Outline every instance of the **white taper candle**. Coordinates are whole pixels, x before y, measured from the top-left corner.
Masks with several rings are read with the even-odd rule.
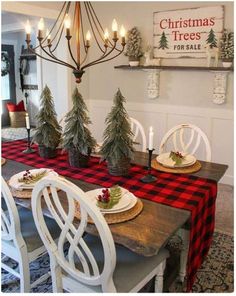
[[[149,150],[152,150],[153,148],[153,139],[154,135],[153,131],[153,127],[151,126],[149,129],[149,148],[148,146]]]
[[[30,125],[29,116],[27,112],[25,118],[26,124],[26,128],[29,129],[30,129]]]

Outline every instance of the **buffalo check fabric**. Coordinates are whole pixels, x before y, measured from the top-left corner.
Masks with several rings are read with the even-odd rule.
[[[52,168],[59,174],[69,178],[80,179],[89,183],[97,184],[103,187],[110,187],[113,185],[118,184],[129,190],[138,197],[150,200],[177,208],[188,210],[191,212],[190,230],[190,241],[187,268],[187,290],[191,291],[197,269],[199,268],[210,247],[214,228],[215,206],[217,191],[217,185],[215,181],[201,178],[189,175],[164,173],[153,170],[153,174],[158,178],[154,183],[143,183],[139,180],[146,174],[145,168],[137,165],[133,165],[128,176],[122,177],[113,176],[109,175],[105,162],[100,163],[98,158],[92,158],[88,168],[74,168],[69,166],[67,159],[67,155],[58,151],[58,156],[53,159],[44,159],[39,156],[37,152],[30,154],[26,154],[22,153],[26,146],[26,142],[22,140],[12,142],[6,142],[2,143],[2,156],[8,159],[14,160],[36,168]]]

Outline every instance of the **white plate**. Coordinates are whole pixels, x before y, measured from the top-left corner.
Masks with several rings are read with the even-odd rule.
[[[196,158],[192,155],[189,154],[185,155],[183,160],[181,164],[179,165],[175,165],[175,162],[169,157],[170,153],[171,152],[167,152],[167,153],[160,154],[160,155],[156,157],[157,162],[158,162],[163,165],[163,166],[172,168],[175,167],[185,167],[193,165],[196,161]]]
[[[33,189],[35,183],[31,184],[25,184],[18,181],[18,179],[23,177],[23,174],[27,171],[23,171],[19,173],[12,176],[9,181],[9,185],[13,188],[18,190],[29,189]],[[50,169],[44,168],[40,168],[42,169],[35,169],[29,170],[33,175],[37,173],[39,173],[46,170],[47,172],[45,176],[42,179],[49,176],[58,176],[58,174],[54,171]]]
[[[102,191],[104,188],[97,189],[86,192],[86,195],[90,198],[92,202],[94,202],[101,212],[105,214],[106,213],[118,213],[124,211],[125,211],[131,208],[136,204],[137,200],[137,199],[132,193],[125,189],[121,187],[122,191],[122,196],[118,204],[116,204],[113,208],[109,209],[103,209],[98,206],[97,205],[97,196],[102,193]]]

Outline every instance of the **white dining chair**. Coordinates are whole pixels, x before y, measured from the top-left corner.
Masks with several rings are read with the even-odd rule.
[[[142,125],[138,120],[131,117],[130,116],[131,129],[134,135],[133,140],[135,142],[140,138],[142,142],[141,145],[142,149],[141,150],[142,152],[146,152],[147,146],[146,136],[145,133],[144,129]]]
[[[33,218],[31,210],[24,208],[17,208],[14,199],[8,186],[4,179],[1,178],[2,207],[1,216],[1,246],[2,260],[1,267],[8,272],[20,279],[20,292],[25,293],[30,292],[31,289],[49,277],[49,272],[43,275],[31,284],[30,283],[30,272],[29,263],[48,253],[38,234]],[[53,230],[53,238],[55,239],[59,233],[59,229],[54,221],[50,218],[46,218],[46,222],[49,229]],[[18,263],[19,272],[9,266],[4,259],[11,258]]]
[[[174,150],[194,155],[202,143],[204,145],[205,151],[205,157],[203,160],[207,161],[211,161],[211,146],[207,136],[200,128],[192,124],[182,124],[175,126],[168,131],[164,136],[161,141],[159,151],[159,155],[166,151],[170,151],[170,146],[174,147]],[[189,244],[189,234],[190,236],[189,230],[183,228],[179,230],[178,234],[182,238],[183,244],[181,251],[180,258],[180,262],[179,281],[184,282],[186,274]]]
[[[188,153],[194,155],[202,143],[204,144],[205,148],[205,159],[203,160],[210,161],[211,161],[211,148],[210,143],[205,133],[198,127],[192,124],[181,124],[176,126],[175,126],[168,131],[164,136],[161,141],[159,150],[159,154],[161,154],[166,150],[167,144],[168,144],[172,141],[172,146],[174,147],[175,151],[180,151],[186,153]]]
[[[170,255],[166,249],[161,249],[156,256],[148,257],[141,256],[120,245],[115,245],[113,239],[110,229],[104,217],[95,204],[88,199],[82,190],[72,183],[60,177],[53,178],[47,179],[43,179],[38,182],[33,190],[32,199],[32,207],[35,223],[42,239],[49,253],[53,288],[53,292],[60,292],[64,291],[81,293],[86,292],[137,292],[150,280],[154,277],[156,277],[155,287],[157,292],[161,292],[163,285],[163,275],[166,259]],[[41,205],[43,199],[50,213],[61,229],[61,234],[57,244],[53,239],[45,223],[43,212]],[[92,218],[97,230],[97,236],[86,234],[86,228],[88,221],[88,217]],[[79,204],[81,221],[75,224],[75,218],[76,203]],[[66,200],[66,208],[63,208],[58,192],[63,195]],[[63,252],[66,244],[68,249],[67,253]],[[50,188],[51,195],[50,197],[46,188]],[[61,190],[57,192],[56,188]]]

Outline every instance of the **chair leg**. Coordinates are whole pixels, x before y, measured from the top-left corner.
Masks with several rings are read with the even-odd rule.
[[[183,243],[183,247],[181,251],[180,258],[180,266],[179,277],[179,281],[183,283],[186,275],[187,263],[188,258],[189,242],[189,230],[181,229],[181,236]]]
[[[31,289],[30,282],[30,274],[29,265],[28,254],[25,246],[23,248],[19,250],[20,254],[19,259],[20,257],[19,263],[20,281],[20,292],[23,293],[29,293]]]
[[[164,272],[166,264],[166,260],[164,260],[158,267],[158,271],[156,276],[155,279],[154,289],[155,293],[162,293],[163,291],[163,280]]]
[[[50,257],[50,265],[51,271],[52,283],[52,287],[53,293],[63,293],[62,280],[62,275],[61,268],[58,264],[55,259],[55,257],[51,256]]]

